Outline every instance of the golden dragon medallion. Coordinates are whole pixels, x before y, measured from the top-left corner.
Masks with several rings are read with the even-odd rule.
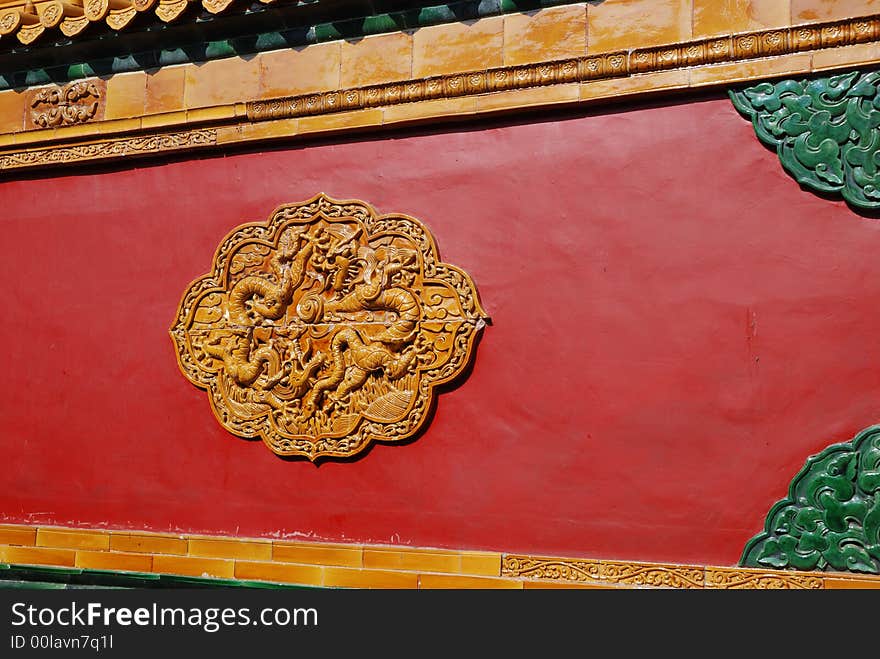
[[[363,201],[336,201],[322,194],[306,202],[279,206],[265,223],[248,223],[237,228],[222,241],[215,254],[211,272],[194,281],[184,292],[171,333],[181,371],[193,385],[207,390],[212,409],[222,427],[244,438],[261,438],[272,451],[282,456],[349,457],[362,451],[375,441],[392,442],[412,437],[427,420],[437,386],[455,379],[467,366],[486,320],[474,283],[464,271],[441,261],[433,238],[422,222],[402,214],[379,215]]]

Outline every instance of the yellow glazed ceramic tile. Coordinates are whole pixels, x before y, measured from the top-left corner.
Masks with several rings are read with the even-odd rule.
[[[104,570],[116,570],[142,572],[151,572],[153,565],[153,556],[144,554],[133,554],[116,552],[76,551],[75,567]]]
[[[343,41],[341,45],[341,75],[340,86],[345,87],[358,87],[409,79],[412,75],[413,37],[407,32],[368,36],[353,42]]]
[[[323,585],[323,567],[308,565],[285,564],[245,561],[235,561],[235,577],[239,579],[310,585]]]
[[[254,560],[270,560],[272,556],[272,545],[270,541],[262,542],[245,541],[236,539],[226,540],[190,537],[188,541],[188,555],[215,558],[228,558]]]
[[[588,20],[587,53],[594,53],[643,47],[679,42],[691,38],[692,30],[692,0],[605,0],[605,2],[589,5],[587,13]]]
[[[303,48],[264,53],[257,57],[260,70],[260,98],[270,98],[332,90],[340,87],[341,41],[311,45]],[[242,94],[239,99],[248,99],[253,97]]]
[[[693,37],[695,38],[787,26],[791,21],[790,0],[693,0]]]
[[[285,545],[275,543],[273,550],[273,560],[284,562],[301,563],[334,566],[345,566],[362,567],[362,547],[348,547],[316,545]]]
[[[36,540],[36,529],[32,528],[17,526],[11,526],[0,525],[0,544],[17,545],[34,545]]]
[[[327,567],[324,574],[324,585],[331,587],[363,588],[368,589],[414,589],[418,587],[418,575],[414,573],[332,567]]]
[[[413,47],[413,77],[421,77],[477,70],[503,65],[503,17],[494,17],[471,22],[460,22],[421,28],[415,32]]]
[[[109,535],[105,532],[77,531],[57,530],[45,528],[37,528],[36,545],[43,547],[51,547],[75,549],[109,549]]]
[[[144,553],[151,554],[187,554],[187,541],[179,536],[154,534],[118,533],[110,533],[110,549],[115,551]]]
[[[579,57],[586,53],[586,4],[575,4],[549,8],[536,12],[506,14],[504,21],[504,51],[503,64],[507,66],[549,60]]]
[[[229,560],[163,555],[156,555],[153,559],[153,571],[157,573],[164,573],[205,577],[228,578],[234,578],[234,562]]]
[[[54,549],[35,547],[16,547],[8,546],[0,549],[0,562],[12,564],[24,564],[49,565],[73,567],[75,562],[75,551],[66,549]]]

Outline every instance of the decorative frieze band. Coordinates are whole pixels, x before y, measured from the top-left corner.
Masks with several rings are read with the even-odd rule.
[[[686,67],[735,62],[812,50],[871,42],[880,38],[880,15],[841,21],[738,34],[642,49],[604,53],[583,57],[451,74],[377,85],[247,102],[247,118],[252,121],[292,118],[443,98],[449,98],[574,82],[587,82]]]
[[[506,555],[502,557],[502,577],[544,581],[563,581],[586,585],[605,585],[623,587],[647,587],[675,589],[821,589],[825,586],[822,575],[797,573],[778,570],[755,570],[738,568],[709,567],[577,559],[547,558],[528,556]]]
[[[304,542],[274,539],[160,533],[132,530],[87,529],[0,524],[0,565],[36,565],[135,572],[146,578],[151,575],[187,575],[313,586],[375,588],[557,588],[784,589],[880,588],[880,577],[834,573],[798,572],[787,570],[668,564],[502,554],[497,552],[396,546]]]
[[[473,108],[452,113],[461,116],[558,103],[585,102],[651,92],[761,79],[811,72],[867,64],[880,58],[862,51],[840,50],[841,46],[880,42],[880,15],[869,17],[738,34],[643,49],[602,53],[586,56],[355,87],[277,98],[258,98],[206,108],[199,106],[180,111],[145,115],[142,128],[139,116],[111,124],[100,119],[103,108],[99,102],[95,116],[87,117],[92,105],[82,107],[86,112],[77,123],[88,121],[91,131],[70,123],[50,124],[51,115],[39,120],[58,130],[28,131],[0,136],[0,170],[13,169],[139,155],[271,139],[398,124],[412,120],[422,121],[450,114],[431,101],[468,98],[476,100]],[[42,128],[36,115],[25,120],[26,128]],[[351,117],[351,111],[382,109],[367,116]],[[751,61],[742,71],[728,64]],[[285,124],[285,119],[300,120],[298,124]],[[620,80],[609,85],[595,83]],[[726,61],[729,66],[712,66]],[[93,135],[105,136],[99,142]]]
[[[39,166],[88,160],[116,158],[128,155],[155,153],[173,151],[216,144],[216,129],[196,129],[162,134],[111,139],[79,145],[50,147],[4,154],[0,154],[0,170]]]

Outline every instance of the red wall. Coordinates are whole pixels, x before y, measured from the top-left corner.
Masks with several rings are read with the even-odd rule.
[[[845,206],[800,189],[725,98],[658,107],[639,107],[568,119],[411,135],[138,167],[131,170],[0,183],[1,278],[8,293],[0,330],[6,364],[0,384],[1,519],[16,522],[386,543],[624,559],[733,564],[808,455],[878,420],[880,381],[877,301],[880,297],[880,221],[859,216]],[[402,212],[422,219],[434,233],[444,259],[469,271],[494,322],[485,330],[472,373],[457,389],[443,395],[428,433],[409,445],[379,445],[353,463],[284,461],[258,443],[235,438],[216,423],[204,392],[190,385],[178,370],[168,331],[185,286],[208,269],[218,242],[240,222],[264,220],[278,204],[305,200],[318,192],[369,201],[381,212]]]

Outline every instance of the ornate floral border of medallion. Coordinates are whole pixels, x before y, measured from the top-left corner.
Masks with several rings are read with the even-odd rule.
[[[354,456],[376,441],[400,441],[413,436],[427,420],[436,387],[459,376],[471,359],[478,334],[487,322],[474,283],[465,272],[440,260],[432,235],[418,220],[402,214],[379,215],[362,201],[337,201],[320,194],[306,202],[284,205],[274,211],[267,222],[241,225],[220,243],[210,273],[194,281],[185,291],[171,332],[180,368],[190,382],[208,391],[211,406],[222,427],[246,439],[260,437],[275,454],[309,458]]]

